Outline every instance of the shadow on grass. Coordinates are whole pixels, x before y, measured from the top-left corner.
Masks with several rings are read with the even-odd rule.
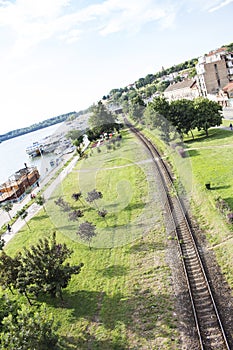
[[[158,251],[162,250],[162,251],[166,249],[166,247],[164,243],[156,243],[150,242],[152,243],[144,242],[140,241],[132,246],[129,250],[130,253],[136,252],[147,251]]]
[[[170,303],[170,297],[168,294],[156,293],[154,288],[146,288],[142,286],[139,290],[137,283],[133,289],[133,294],[129,296],[118,293],[110,295],[103,291],[102,292],[81,290],[70,294],[66,290],[64,293],[64,302],[50,299],[50,303],[55,307],[71,309],[72,311],[69,321],[70,325],[74,324],[80,319],[85,319],[86,327],[77,328],[78,336],[73,338],[68,336],[64,339],[67,343],[66,349],[73,349],[72,344],[78,346],[74,349],[104,349],[108,350],[115,349],[129,349],[126,338],[126,334],[133,334],[141,341],[151,343],[155,338],[155,329],[157,336],[164,338],[170,338],[175,326],[173,316],[173,309]],[[101,339],[96,338],[102,334]],[[77,323],[76,327],[79,327]]]
[[[61,346],[60,349],[75,350],[86,350],[90,349],[95,350],[99,349],[100,350],[125,350],[129,349],[127,345],[122,344],[122,343],[121,339],[117,340],[119,339],[107,340],[97,339],[97,336],[90,334],[90,333],[87,328],[87,330],[83,331],[81,337],[63,337],[61,342]]]
[[[44,214],[39,216],[36,215],[30,219],[33,221],[39,221],[44,220],[49,218],[48,214]]]
[[[146,205],[145,203],[141,202],[139,203],[130,204],[124,208],[124,210],[129,211],[137,209],[144,209]]]
[[[227,130],[219,128],[214,128],[216,129],[210,129],[209,132],[209,136],[205,136],[207,135],[203,132],[199,132],[195,139],[191,139],[187,140],[184,141],[185,144],[191,145],[194,143],[205,142],[207,143],[213,140],[213,139],[216,140],[225,139],[233,136],[232,131]]]
[[[218,186],[211,186],[209,190],[216,190],[227,189],[231,187],[230,185],[220,185]]]
[[[124,266],[120,265],[113,265],[103,269],[99,270],[100,273],[102,273],[102,275],[109,278],[113,278],[114,277],[126,275],[128,271]]]
[[[189,158],[190,157],[198,156],[200,154],[197,150],[193,150],[185,149],[185,150],[188,154]]]

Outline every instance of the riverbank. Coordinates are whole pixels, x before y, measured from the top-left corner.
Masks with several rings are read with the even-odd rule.
[[[19,210],[20,210],[31,202],[32,202],[30,206],[27,211],[28,215],[26,221],[29,221],[42,207],[32,201],[31,196],[32,193],[36,196],[38,193],[43,192],[43,197],[47,200],[56,186],[67,174],[75,165],[77,163],[79,156],[74,156],[74,153],[70,154],[63,155],[63,159],[58,166],[53,169],[40,183],[40,186],[35,188],[32,192],[31,194],[26,195],[24,199],[20,202],[14,204],[12,209],[9,214],[13,219]],[[11,232],[6,231],[2,236],[6,243],[13,238],[16,233],[25,225],[25,221],[18,218],[11,227]],[[9,221],[9,215],[0,208],[0,228]],[[42,190],[52,179],[61,168],[70,160],[72,161],[64,168],[60,175],[58,175],[55,179],[44,191]]]

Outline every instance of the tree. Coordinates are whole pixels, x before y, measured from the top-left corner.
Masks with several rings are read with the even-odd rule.
[[[44,207],[45,201],[45,199],[43,195],[37,195],[35,199],[35,201],[38,205],[43,206],[44,211],[46,212],[45,205]]]
[[[78,218],[82,217],[84,215],[82,211],[80,210],[74,210],[72,211],[68,214],[68,216],[70,221],[74,221],[78,220]]]
[[[58,197],[58,199],[53,202],[60,207],[62,211],[67,212],[69,212],[71,209],[71,207],[69,203],[65,201],[64,201],[62,197]]]
[[[96,133],[100,134],[104,132],[108,132],[113,131],[113,130],[115,126],[116,122],[115,118],[111,112],[107,110],[107,108],[103,105],[101,101],[99,101],[97,105],[93,106],[92,111],[93,112],[88,121],[90,126],[90,127],[94,129]]]
[[[107,210],[103,209],[98,211],[98,215],[103,218],[105,218],[105,217],[107,214],[108,213]]]
[[[129,107],[129,113],[131,117],[134,121],[136,121],[140,122],[142,120],[143,114],[144,111],[146,106],[143,100],[140,95],[137,95],[136,97],[131,100],[131,103]]]
[[[222,111],[222,107],[216,102],[212,101],[206,98],[200,97],[194,100],[194,107],[196,116],[195,117],[195,127],[197,127],[198,131],[203,130],[205,131],[206,136],[208,136],[208,129],[213,126],[217,126],[221,125],[222,119],[222,117],[220,113]]]
[[[82,194],[82,192],[76,192],[78,193],[73,193],[72,195],[72,199],[74,199],[75,201],[79,201],[78,200],[83,204],[81,200]]]
[[[16,282],[18,274],[18,271],[21,265],[20,258],[20,254],[18,254],[14,257],[13,258],[8,255],[3,251],[2,252],[0,256],[0,283],[3,289],[4,289],[8,288],[11,292],[13,295],[13,290],[16,286]]]
[[[107,226],[107,222],[106,218],[105,218],[108,212],[106,209],[103,209],[98,211],[98,215],[104,219],[106,223]]]
[[[71,267],[70,264],[65,262],[71,255],[74,252],[65,245],[67,244],[58,244],[56,241],[56,233],[53,233],[52,239],[48,240],[48,238],[40,239],[38,244],[33,246],[29,249],[24,249],[24,254],[22,254],[21,259],[22,264],[18,273],[16,285],[20,293],[25,295],[29,301],[28,293],[32,293],[37,296],[38,294],[49,293],[51,297],[55,297],[59,295],[62,300],[62,289],[66,288],[73,274],[79,274],[83,265],[83,263]]]
[[[57,326],[54,325],[54,319],[52,315],[47,313],[44,304],[38,309],[29,309],[24,304],[17,311],[16,315],[11,313],[3,319],[2,323],[3,325],[3,331],[1,334],[1,349],[14,349],[29,350],[27,349],[39,350],[43,349],[44,350],[56,349],[58,343]]]
[[[193,137],[192,129],[196,128],[195,127],[195,111],[193,101],[185,99],[179,99],[181,100],[176,100],[171,102],[170,104],[169,111],[169,118],[172,123],[176,129],[181,135],[182,137],[183,133],[187,134],[191,131]]]
[[[166,90],[166,89],[170,84],[171,83],[167,80],[165,81],[163,81],[158,84],[157,85],[157,90],[160,92],[162,92]]]
[[[9,202],[7,203],[2,205],[1,207],[6,213],[7,211],[10,221],[12,219],[10,213],[10,212],[12,209],[13,208],[13,204]]]
[[[94,202],[97,208],[98,208],[97,203],[96,205],[96,200],[101,199],[103,197],[102,193],[98,191],[95,189],[91,190],[93,191],[88,192],[88,197],[87,195],[86,201],[90,203]]]
[[[2,250],[5,244],[5,240],[0,236],[0,250]]]
[[[81,130],[73,129],[69,131],[66,135],[67,138],[69,138],[74,141],[75,140],[81,140],[82,143],[83,135],[83,134]]]
[[[87,221],[85,222],[80,224],[79,229],[77,233],[77,235],[79,235],[81,239],[87,242],[88,242],[90,251],[91,249],[91,242],[94,236],[95,237],[97,235],[95,231],[96,229],[95,225]]]
[[[163,97],[160,97],[153,99],[153,101],[149,103],[144,113],[144,117],[146,124],[149,124],[151,128],[157,128],[159,131],[162,139],[166,142],[170,141],[171,123],[169,120],[170,112],[170,107],[168,102]]]
[[[27,213],[26,209],[23,208],[17,212],[18,216],[23,220],[24,220],[30,231],[30,227],[27,221],[26,222],[26,218],[28,215],[28,211]]]
[[[1,292],[0,301],[0,332],[3,330],[3,319],[9,315],[10,314],[12,314],[13,318],[15,318],[20,305],[19,306],[19,301],[16,300],[12,298],[9,298],[7,294],[2,294]],[[1,333],[0,333],[0,339],[1,337]],[[1,346],[0,344],[0,347],[2,350]],[[1,345],[1,340],[0,343]]]

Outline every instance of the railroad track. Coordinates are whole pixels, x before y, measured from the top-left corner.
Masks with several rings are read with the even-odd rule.
[[[230,346],[227,339],[224,327],[221,321],[216,303],[209,283],[207,277],[189,222],[185,213],[184,207],[174,189],[172,177],[167,167],[156,148],[151,142],[126,120],[125,121],[126,125],[132,130],[149,151],[154,161],[156,166],[159,184],[165,206],[166,213],[170,227],[175,234],[181,258],[192,308],[196,331],[200,346],[200,349],[207,350],[230,350]]]

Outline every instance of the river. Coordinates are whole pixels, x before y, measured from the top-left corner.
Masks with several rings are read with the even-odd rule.
[[[26,148],[34,142],[39,141],[44,138],[53,134],[59,129],[60,132],[61,128],[61,123],[55,125],[32,132],[6,141],[3,141],[0,145],[0,185],[4,182],[13,174],[18,170],[24,167],[24,162],[29,166],[33,165],[37,167],[39,171],[42,179],[52,168],[50,162],[52,159],[56,161],[57,156],[53,153],[34,158],[29,157],[26,152]]]

